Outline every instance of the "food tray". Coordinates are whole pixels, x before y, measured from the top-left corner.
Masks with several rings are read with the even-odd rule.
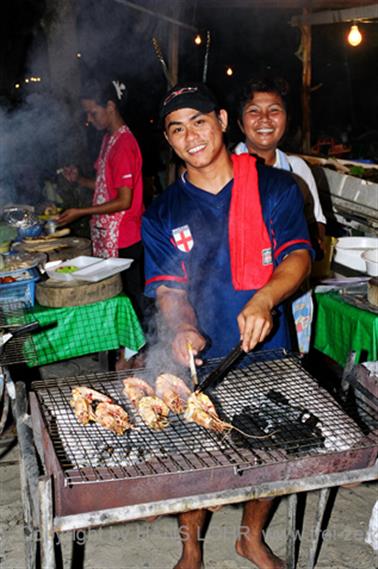
[[[83,256],[79,256],[61,263],[52,270],[47,269],[47,274],[55,280],[66,281],[74,281],[76,280],[92,282],[97,282],[114,275],[124,270],[128,269],[133,261],[133,259],[113,258],[105,259],[97,257]],[[65,267],[74,267],[78,269],[67,273],[61,272],[58,270]]]
[[[104,260],[99,257],[95,257],[82,255],[68,260],[55,265],[53,269],[47,269],[47,273],[49,277],[55,280],[66,281],[72,281],[76,279],[78,272]],[[58,270],[65,267],[75,267],[74,271],[65,273]]]
[[[31,269],[40,265],[43,266],[47,260],[47,256],[42,253],[33,254],[27,253],[12,253],[3,254],[3,260],[4,264],[2,269],[0,271],[0,278],[10,273],[16,272],[23,271],[27,269]]]
[[[92,282],[97,282],[114,275],[122,271],[128,269],[131,265],[134,259],[120,258],[111,258],[107,259],[104,259],[100,262],[92,265],[75,273],[75,279]]]
[[[36,268],[26,270],[9,272],[9,276],[16,278],[16,281],[4,284],[0,284],[0,303],[5,303],[20,302],[24,303],[26,307],[30,307],[34,306],[35,296],[35,284],[41,278]]]

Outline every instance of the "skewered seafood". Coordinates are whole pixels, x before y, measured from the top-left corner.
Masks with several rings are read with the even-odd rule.
[[[155,396],[145,396],[139,401],[137,409],[140,415],[147,426],[153,429],[157,430],[161,430],[167,427],[169,423],[167,418],[169,413],[169,409],[162,399]]]
[[[105,401],[110,403],[111,399],[92,389],[84,386],[79,387],[74,387],[71,393],[72,397],[70,404],[76,417],[82,425],[87,425],[91,421],[96,421],[94,410],[91,403],[96,402]]]
[[[234,425],[221,420],[217,413],[213,403],[207,395],[198,391],[194,391],[188,399],[187,405],[184,416],[187,421],[193,422],[205,428],[219,432],[225,432],[226,434],[233,429],[247,438],[258,439],[266,439],[271,437],[279,431],[274,431],[266,435],[253,435],[245,432]]]
[[[168,426],[169,422],[167,418],[169,413],[169,409],[162,399],[156,396],[154,391],[148,383],[142,379],[131,375],[123,380],[124,388],[124,392],[141,417],[148,427],[157,430],[161,430]]]
[[[157,377],[155,385],[156,395],[162,399],[172,412],[179,414],[184,412],[186,407],[187,401],[191,393],[191,392],[183,380],[173,374],[163,373]]]
[[[105,402],[101,402],[96,406],[95,414],[96,422],[102,426],[112,431],[118,435],[122,435],[128,429],[132,428],[132,425],[129,420],[127,412],[117,404]]]
[[[127,414],[125,410],[117,404],[113,403],[112,399],[93,389],[83,386],[77,386],[72,389],[72,397],[70,404],[78,421],[85,426],[90,422],[93,421],[119,435],[123,434],[126,430],[132,427]]]
[[[145,381],[135,376],[131,376],[123,379],[124,390],[123,388],[124,393],[128,398],[133,406],[138,409],[138,404],[141,399],[146,396],[154,396],[154,391],[150,385]]]
[[[221,420],[218,415],[213,404],[207,395],[201,392],[193,392],[188,398],[184,416],[185,419],[190,422],[194,422],[208,429],[217,431],[219,432],[231,430],[232,425]]]

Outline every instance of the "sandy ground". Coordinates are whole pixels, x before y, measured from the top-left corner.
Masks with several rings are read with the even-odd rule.
[[[86,537],[85,569],[171,569],[181,553],[175,517],[164,517],[152,523],[137,522],[93,530]],[[374,503],[377,498],[377,483],[367,483],[352,489],[339,489],[328,528],[316,568],[323,569],[378,569],[378,555],[365,541],[366,532]],[[19,477],[18,450],[17,446],[0,459],[0,564],[5,569],[25,569],[23,533],[23,519]],[[206,569],[252,569],[252,565],[236,555],[234,545],[241,514],[241,506],[228,506],[214,514],[207,535],[205,549]],[[287,502],[282,498],[267,531],[267,541],[278,555],[285,557]],[[314,523],[314,509],[317,499],[316,492],[307,494],[305,523],[298,567],[305,568],[308,552],[308,538]],[[64,563],[69,566],[72,534],[62,534]],[[78,534],[78,539],[84,539],[84,535]]]

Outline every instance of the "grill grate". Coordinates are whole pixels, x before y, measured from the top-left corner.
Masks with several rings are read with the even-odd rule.
[[[66,477],[67,484],[133,478],[150,475],[220,468],[224,466],[251,467],[286,461],[293,457],[340,452],[348,449],[373,445],[365,437],[368,431],[378,426],[377,410],[367,402],[365,411],[370,417],[369,428],[350,417],[316,381],[303,369],[295,357],[274,353],[267,359],[267,353],[251,358],[246,367],[232,370],[214,392],[212,397],[222,418],[230,422],[247,406],[254,423],[255,433],[270,437],[263,439],[248,439],[244,437],[214,433],[192,423],[187,423],[179,416],[171,414],[169,427],[162,431],[153,431],[146,427],[122,393],[122,378],[132,374],[148,378],[148,371],[100,373],[61,379],[47,379],[33,384],[55,452]],[[125,408],[136,428],[119,437],[94,423],[84,427],[77,422],[70,407],[71,390],[74,385],[86,385],[110,396]],[[215,362],[200,372],[206,375]]]
[[[30,362],[36,359],[36,351],[34,343],[30,334],[10,339],[3,347],[0,347],[0,366],[6,366]],[[26,305],[22,302],[11,301],[13,302],[2,302],[0,310],[0,328],[7,326],[6,330],[12,332],[12,329],[29,323],[31,321],[27,319],[25,313]]]

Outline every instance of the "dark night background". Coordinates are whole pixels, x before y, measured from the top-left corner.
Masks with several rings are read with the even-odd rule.
[[[258,72],[267,72],[286,77],[290,81],[292,94],[291,139],[292,150],[296,150],[301,119],[300,97],[302,64],[296,53],[300,45],[300,30],[290,25],[291,16],[300,14],[300,10],[262,7],[253,2],[251,7],[233,8],[231,2],[197,1],[144,0],[133,3],[170,16],[195,27],[204,35],[207,29],[212,33],[208,70],[208,83],[231,114],[232,119],[238,88],[249,76]],[[77,42],[82,58],[72,58],[72,65],[79,66],[82,82],[89,75],[124,78],[129,90],[129,123],[140,141],[147,164],[156,150],[159,137],[155,124],[158,105],[167,87],[160,64],[154,53],[151,42],[153,36],[158,37],[164,55],[167,59],[170,25],[162,20],[131,8],[116,0],[77,0],[72,3],[76,19]],[[350,25],[346,23],[312,26],[312,85],[317,88],[311,96],[311,123],[312,144],[321,136],[334,136],[336,140],[352,143],[352,157],[378,160],[378,106],[377,102],[378,78],[377,70],[378,26],[378,22],[359,25],[364,38],[360,46],[353,48],[345,42]],[[3,15],[0,26],[0,128],[8,132],[7,148],[16,149],[18,154],[25,153],[15,139],[18,131],[24,140],[32,140],[36,130],[32,120],[38,121],[39,140],[44,152],[33,162],[45,160],[47,169],[56,167],[51,133],[59,131],[62,137],[67,135],[55,102],[51,100],[46,34],[51,8],[65,3],[58,0],[3,0]],[[179,80],[201,80],[205,48],[204,43],[198,47],[193,42],[194,32],[180,27],[179,62]],[[0,158],[4,187],[4,166],[10,159],[5,147],[4,136]],[[37,84],[24,84],[24,77],[39,75],[43,80]],[[40,141],[45,135],[42,124],[48,119],[46,129],[50,154]],[[237,141],[240,135],[233,125],[228,138]],[[235,75],[228,77],[225,72],[228,65],[232,66]],[[23,120],[17,118],[26,108],[29,113]],[[36,152],[37,144],[29,146],[27,153]],[[52,103],[52,111],[47,111],[46,100]],[[23,130],[28,123],[34,134]],[[57,127],[51,120],[55,115],[57,119]],[[9,131],[13,142],[9,146]],[[22,86],[15,90],[17,82]]]

